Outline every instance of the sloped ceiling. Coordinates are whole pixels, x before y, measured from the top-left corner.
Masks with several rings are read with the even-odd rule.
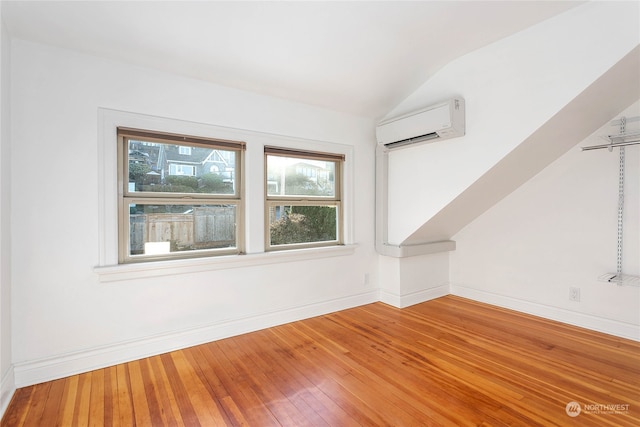
[[[489,171],[477,180],[408,237],[402,244],[408,245],[450,239],[465,226],[573,147],[598,129],[600,125],[606,123],[622,110],[638,100],[640,95],[640,46],[629,53],[549,120],[511,152],[494,165]]]
[[[219,84],[372,118],[381,118],[444,65],[456,58],[574,7],[582,2],[547,1],[375,2],[171,2],[149,1],[133,2],[83,1],[57,2],[3,1],[2,16],[12,36],[171,72]]]
[[[591,2],[578,8],[455,60],[448,64],[393,111],[407,111],[447,93],[463,93],[466,105],[466,133],[463,137],[390,152],[388,241],[410,247],[455,238],[456,233],[492,206],[640,98],[640,5],[636,2]]]

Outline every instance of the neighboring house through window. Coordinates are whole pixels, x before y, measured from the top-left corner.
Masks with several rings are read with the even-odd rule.
[[[342,172],[344,155],[297,150],[266,146],[265,151],[265,161],[266,211],[265,215],[266,241],[266,250],[275,250],[334,245],[343,244],[342,181]]]
[[[171,175],[177,175],[196,176],[196,171],[194,166],[177,164],[170,164],[169,173]]]
[[[243,202],[242,197],[242,170],[244,143],[170,134],[123,128],[118,128],[118,170],[123,184],[119,191],[119,263],[142,261],[242,253]]]

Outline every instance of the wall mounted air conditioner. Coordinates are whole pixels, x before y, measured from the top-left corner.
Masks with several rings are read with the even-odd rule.
[[[453,99],[430,107],[381,122],[376,129],[376,133],[378,144],[388,149],[397,148],[420,143],[430,142],[462,136],[465,134],[465,111],[463,99]]]

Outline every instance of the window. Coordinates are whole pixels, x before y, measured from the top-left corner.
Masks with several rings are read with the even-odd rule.
[[[266,250],[275,250],[334,245],[343,244],[342,232],[341,181],[344,156],[340,154],[321,153],[280,148],[266,146],[265,150],[266,226]]]
[[[181,164],[170,164],[169,167],[169,174],[172,175],[179,175],[196,176],[196,167],[194,166],[185,165]]]
[[[244,143],[232,141],[209,139],[122,128],[118,128],[118,171],[122,184],[119,190],[119,263],[240,253],[243,211],[242,196],[242,171]]]

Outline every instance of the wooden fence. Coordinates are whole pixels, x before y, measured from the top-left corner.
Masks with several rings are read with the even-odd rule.
[[[235,246],[236,222],[236,210],[234,206],[212,206],[207,207],[194,207],[191,213],[130,214],[130,248],[131,254],[144,254],[144,242],[171,242],[171,252],[177,251],[214,248]]]

